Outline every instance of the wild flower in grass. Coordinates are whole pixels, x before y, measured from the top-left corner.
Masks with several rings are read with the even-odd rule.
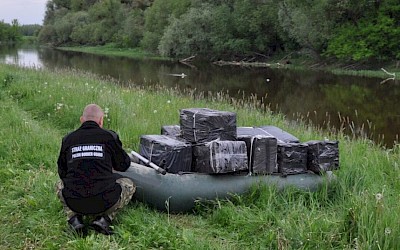
[[[354,248],[352,248],[356,250],[359,249],[359,247],[358,238],[354,238],[353,241]]]
[[[104,117],[106,117],[107,118],[109,113],[109,109],[110,108],[106,107],[104,109]]]
[[[381,202],[383,198],[383,194],[381,193],[377,193],[375,196],[377,202]]]
[[[153,110],[153,112],[155,115],[158,111],[157,110]]]
[[[386,229],[385,227],[385,235],[390,235],[391,233],[391,228],[387,227]]]
[[[171,102],[171,100],[168,100],[167,103],[170,104]]]
[[[56,105],[55,111],[57,111],[61,110],[64,105],[63,103],[56,103],[55,107]]]

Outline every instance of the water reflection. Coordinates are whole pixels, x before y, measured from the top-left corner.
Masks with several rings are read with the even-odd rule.
[[[4,47],[0,47],[0,62],[2,63],[13,64],[25,67],[35,68],[39,68],[43,67],[43,66],[40,59],[39,60],[39,55],[37,49],[29,47],[24,47],[24,48],[12,46],[6,46],[8,47],[2,46]]]
[[[374,141],[391,147],[398,138],[400,127],[400,86],[398,82],[393,81],[380,84],[383,79],[348,76],[339,76],[322,72],[289,70],[285,69],[224,67],[208,64],[189,67],[183,64],[168,61],[138,60],[124,58],[99,56],[79,53],[66,52],[43,48],[36,50],[16,49],[5,51],[0,49],[0,61],[22,65],[31,65],[48,68],[61,67],[70,67],[116,78],[123,84],[128,82],[146,86],[160,84],[170,87],[191,88],[200,91],[229,91],[230,95],[239,97],[253,95],[260,97],[266,97],[265,102],[272,109],[282,111],[291,121],[300,119],[311,122],[325,128],[329,127],[343,130],[350,135],[356,135],[367,136]],[[186,74],[184,78],[172,74]]]

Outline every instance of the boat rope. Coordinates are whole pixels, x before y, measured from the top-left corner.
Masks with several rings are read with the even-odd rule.
[[[149,162],[152,162],[152,154],[154,143],[152,140],[150,150]]]
[[[252,136],[250,142],[250,147],[249,162],[248,166],[249,172],[250,177],[252,174],[251,169],[252,163],[253,147],[253,143],[256,137],[257,136]]]
[[[209,142],[211,143],[206,143],[209,145],[210,155],[210,164],[212,169],[215,174],[216,172],[216,168],[214,167],[214,163],[212,155],[213,151],[213,143],[214,141]],[[217,166],[215,167],[218,167],[218,160],[216,159],[215,158],[216,162]],[[218,157],[214,157],[216,158]]]
[[[194,111],[193,118],[193,122],[192,127],[193,129],[194,141],[197,142],[196,133],[196,114],[200,111],[196,111],[195,113]]]

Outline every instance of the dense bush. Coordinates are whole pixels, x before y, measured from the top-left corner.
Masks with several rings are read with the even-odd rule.
[[[385,60],[396,59],[400,59],[400,49],[398,42],[400,39],[400,6],[397,1],[383,1],[382,5],[378,8],[375,7],[375,13],[372,15],[366,15],[359,19],[352,22],[345,23],[336,29],[336,36],[331,39],[327,50],[326,54],[335,56],[338,58],[347,60],[350,59],[357,61],[371,59]]]

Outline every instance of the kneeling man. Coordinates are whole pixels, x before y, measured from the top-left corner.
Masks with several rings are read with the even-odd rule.
[[[78,129],[70,133],[63,138],[60,152],[58,160],[58,172],[61,180],[57,183],[57,194],[63,204],[67,217],[68,222],[72,229],[79,233],[86,232],[83,216],[89,215],[95,219],[89,224],[95,230],[108,236],[113,233],[110,227],[112,221],[117,211],[128,203],[131,199],[136,189],[132,180],[123,177],[112,170],[125,171],[129,168],[131,161],[129,156],[122,147],[122,143],[117,135],[114,131],[103,129],[103,122],[104,114],[101,108],[95,104],[90,104],[86,106],[80,119],[81,125]]]

